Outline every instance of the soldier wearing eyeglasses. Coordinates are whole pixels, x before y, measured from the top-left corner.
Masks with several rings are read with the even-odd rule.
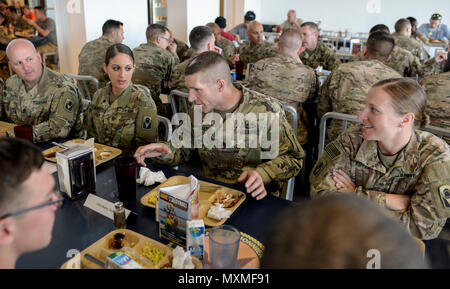
[[[51,242],[53,225],[55,220],[55,211],[62,206],[63,200],[55,190],[55,180],[43,166],[43,159],[40,149],[28,142],[13,138],[0,139],[0,181],[0,269],[11,269],[15,267],[17,259],[23,254],[45,248]]]

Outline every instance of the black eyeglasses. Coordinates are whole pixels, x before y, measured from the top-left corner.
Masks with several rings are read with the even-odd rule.
[[[442,20],[442,16],[439,14],[433,14],[431,18],[433,20]]]
[[[51,198],[52,200],[48,202],[28,208],[16,211],[17,212],[8,213],[0,217],[0,220],[6,218],[13,217],[27,213],[31,211],[35,210],[49,206],[56,205],[56,210],[57,210],[63,207],[65,199],[61,196],[59,192],[56,191],[52,193]]]

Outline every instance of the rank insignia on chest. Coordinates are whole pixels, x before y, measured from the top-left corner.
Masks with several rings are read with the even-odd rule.
[[[152,121],[151,117],[144,117],[143,122],[143,129],[146,130],[151,130],[152,128]]]
[[[73,104],[71,100],[67,100],[65,105],[65,109],[69,112],[72,112],[73,108]]]
[[[446,185],[445,186],[441,186],[439,189],[441,199],[443,204],[445,208],[450,209],[450,186]]]

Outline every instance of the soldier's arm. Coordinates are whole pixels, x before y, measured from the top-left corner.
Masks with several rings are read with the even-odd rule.
[[[341,64],[341,62],[339,58],[336,54],[337,53],[331,53],[327,58],[327,66],[330,71],[333,71],[338,68]]]
[[[415,66],[417,67],[413,75],[414,77],[416,74],[420,77],[424,77],[427,76],[441,73],[444,71],[445,61],[442,61],[442,59],[438,57],[434,57],[427,60],[423,65]]]
[[[317,107],[317,112],[320,119],[323,115],[332,110],[331,101],[331,95],[334,91],[334,82],[335,84],[334,78],[335,78],[339,77],[337,73],[331,73],[328,77],[327,79],[320,90],[319,95],[319,99]]]
[[[272,180],[277,181],[284,181],[298,174],[303,166],[303,160],[305,156],[304,152],[298,141],[297,137],[291,127],[288,123],[284,114],[285,113],[280,113],[279,126],[279,140],[278,153],[276,157],[268,161],[258,165],[256,169],[263,179],[264,184],[269,184]],[[271,142],[272,146],[274,145],[273,139]]]
[[[79,116],[81,101],[78,91],[73,84],[69,84],[66,82],[62,88],[58,88],[53,92],[55,105],[52,105],[49,120],[33,126],[33,137],[35,142],[45,142],[57,138],[65,138],[69,135]]]
[[[446,222],[446,219],[450,217],[450,161],[434,163],[426,166],[418,182],[414,188],[411,198],[410,205],[406,211],[397,213],[400,219],[409,229],[414,236],[425,240],[437,238]]]
[[[136,118],[136,132],[135,141],[137,146],[141,146],[150,143],[157,142],[158,132],[158,127],[157,108],[155,103],[152,98],[147,97],[145,93],[142,93],[138,107],[138,112]]]

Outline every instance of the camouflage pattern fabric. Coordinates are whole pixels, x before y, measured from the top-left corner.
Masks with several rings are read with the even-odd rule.
[[[176,52],[179,59],[181,60],[186,51],[189,49],[188,45],[184,42],[175,38],[174,39],[175,44],[176,42],[177,48]]]
[[[275,44],[263,40],[263,43],[259,45],[255,46],[250,43],[252,42],[246,42],[240,46],[239,50],[240,56],[239,55],[240,61],[244,62],[244,68],[246,68],[249,63],[255,63],[260,60],[266,58],[272,57],[278,54],[278,50]]]
[[[229,40],[223,37],[217,42],[216,41],[216,46],[217,46],[223,50],[222,52],[222,56],[226,59],[229,64],[231,64],[230,60],[231,58],[235,53],[235,47],[232,41]]]
[[[16,75],[9,78],[6,82],[3,95],[3,111],[5,115],[5,121],[22,125],[33,125],[33,142],[47,142],[53,139],[60,138],[66,138],[70,136],[78,136],[82,125],[80,118],[81,108],[81,95],[78,89],[70,79],[48,68],[44,67],[42,76],[40,81],[36,86],[29,90],[21,79]]]
[[[244,171],[256,169],[261,176],[268,192],[278,196],[279,191],[287,180],[300,172],[303,164],[304,153],[291,127],[288,123],[281,106],[271,98],[242,87],[243,95],[238,107],[231,113],[235,116],[240,113],[245,116],[249,114],[258,115],[268,113],[280,114],[279,131],[279,149],[276,157],[269,160],[261,159],[261,153],[269,150],[261,148],[261,144],[257,144],[257,148],[249,148],[249,131],[257,128],[245,123],[245,148],[239,148],[236,143],[231,147],[227,147],[225,140],[220,144],[208,149],[205,145],[197,149],[187,148],[175,149],[172,143],[168,144],[173,153],[152,160],[170,166],[176,166],[190,159],[196,149],[198,153],[205,177],[231,184],[236,184],[239,177]],[[210,125],[202,125],[201,130],[203,135],[208,131],[214,140],[219,132],[232,131],[236,137],[237,121],[231,122],[232,127],[227,127],[230,123],[225,122],[216,129]],[[184,127],[180,128],[195,141],[193,122],[191,127]],[[193,121],[193,108],[190,116]],[[269,123],[268,132],[272,129]],[[222,144],[222,148],[216,148]]]
[[[11,76],[10,73],[8,61],[5,50],[0,50],[0,77],[2,80],[6,80],[7,79]]]
[[[300,58],[304,64],[309,66],[315,70],[318,66],[322,66],[324,70],[332,71],[339,67],[341,62],[335,52],[330,48],[321,42],[318,42],[316,49],[313,51],[306,50],[300,54]]]
[[[120,96],[114,96],[110,83],[107,86],[98,90],[88,107],[85,113],[84,126],[87,132],[88,138],[94,137],[96,142],[121,149],[126,154],[133,155],[138,147],[149,143],[157,141],[158,123],[156,106],[153,100],[142,90],[131,84]]]
[[[419,81],[425,91],[427,95],[427,100],[426,113],[430,116],[431,120],[431,125],[443,128],[450,130],[450,72],[446,72],[446,73],[430,76],[424,78]],[[445,137],[444,140],[450,145],[450,137]]]
[[[287,20],[283,22],[280,26],[280,30],[283,31],[288,29],[292,29],[299,30],[298,26],[299,27],[302,25],[303,21],[302,19],[298,18],[297,21],[298,27],[295,23],[292,23]]]
[[[421,66],[419,59],[413,55],[410,51],[397,46],[395,46],[389,60],[386,65],[390,67],[405,77],[413,77],[417,76],[421,77],[438,73],[442,70],[443,72],[443,63],[436,63],[434,58],[429,59]],[[358,61],[362,60],[363,56],[363,52],[361,52],[354,56],[352,61]]]
[[[410,37],[412,38],[418,41],[419,41],[425,45],[429,44],[428,43],[428,40],[426,36],[422,33],[418,31],[416,31],[416,35]]]
[[[396,160],[388,167],[384,166],[378,152],[377,142],[364,140],[362,136],[361,127],[353,127],[327,146],[324,153],[319,159],[310,176],[311,188],[311,197],[315,198],[333,193],[349,193],[344,189],[338,190],[332,177],[334,171],[341,169],[351,178],[356,188],[354,194],[367,197],[382,206],[386,207],[386,194],[408,195],[411,199],[409,207],[404,211],[395,211],[387,210],[392,217],[402,222],[412,235],[425,240],[437,238],[446,222],[446,218],[450,217],[450,197],[448,193],[450,182],[450,147],[438,137],[426,132],[415,130],[409,143],[403,150],[399,152]]]
[[[11,24],[13,25],[14,29],[17,33],[17,31],[23,32],[21,31],[32,29],[32,28],[28,23],[23,17],[19,17],[16,19],[11,20]]]
[[[307,100],[312,101],[319,89],[319,83],[314,71],[309,67],[297,62],[294,58],[288,55],[281,53],[274,57],[261,60],[257,62],[249,73],[249,84],[248,88],[279,100],[283,104],[292,106],[297,109],[298,125],[298,130],[297,134],[300,145],[304,145],[308,139],[308,131],[306,126],[301,120],[303,115],[302,104]],[[287,114],[288,121],[292,124],[292,118],[290,114]]]
[[[133,51],[135,58],[136,69],[132,78],[134,83],[144,85],[150,89],[153,99],[157,106],[158,114],[166,117],[171,118],[171,112],[170,105],[166,104],[163,104],[160,98],[161,88],[163,81],[169,81],[173,70],[176,64],[177,64],[173,54],[166,50],[159,48],[153,43],[145,43],[134,49]]]
[[[1,26],[0,28],[0,43],[4,45],[6,45],[12,40],[11,38],[5,31]]]
[[[430,57],[425,49],[424,50],[423,44],[420,43],[416,40],[407,36],[398,34],[394,34],[393,36],[395,40],[395,45],[399,47],[403,48],[411,52],[414,56],[418,58],[421,64],[428,60]]]
[[[371,87],[376,83],[382,80],[393,78],[401,78],[401,75],[378,60],[367,60],[345,63],[343,64],[328,77],[321,90],[318,106],[318,116],[321,118],[326,112],[335,112],[353,115],[359,114],[363,109],[365,105],[365,99]],[[327,135],[327,139],[336,139],[342,130],[342,121],[332,120],[328,126]]]
[[[110,46],[114,45],[115,43],[105,36],[103,36],[98,39],[89,42],[85,44],[80,53],[78,57],[79,61],[79,65],[78,72],[79,75],[90,75],[95,77],[99,82],[100,88],[105,87],[109,80],[108,76],[103,69],[103,65],[105,61],[106,52]],[[92,97],[97,90],[97,88],[93,84],[89,84],[89,91]]]

